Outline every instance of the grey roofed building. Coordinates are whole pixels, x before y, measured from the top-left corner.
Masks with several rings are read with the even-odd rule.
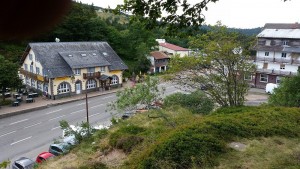
[[[300,24],[296,22],[297,23],[291,23],[293,24],[289,23],[266,23],[263,29],[300,29]]]
[[[110,71],[117,70],[124,70],[129,68],[127,66],[110,46],[107,42],[48,42],[44,43],[30,43],[27,47],[26,51],[22,58],[23,62],[31,48],[34,53],[37,61],[40,62],[44,69],[47,70],[47,74],[49,78],[61,77],[68,76],[72,76],[73,74],[72,68],[94,67],[97,66],[108,66]]]

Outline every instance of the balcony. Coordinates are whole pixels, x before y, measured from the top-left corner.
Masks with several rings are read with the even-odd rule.
[[[292,64],[299,65],[300,65],[300,60],[296,59],[292,59]]]
[[[286,63],[291,64],[292,60],[291,59],[281,58],[274,58],[275,60],[275,62],[280,63]]]
[[[48,82],[49,78],[48,80],[48,77],[46,77],[30,72],[23,69],[19,69],[21,75],[22,74],[25,76],[34,80],[45,82]]]
[[[91,72],[87,73],[83,73],[83,77],[84,79],[95,78],[100,78],[101,74],[100,72]]]
[[[297,75],[297,72],[286,71],[282,70],[276,70],[268,69],[258,68],[257,71],[259,73],[263,73],[277,75],[288,76],[293,75]]]
[[[257,56],[256,59],[257,63],[258,61],[261,62],[275,62],[275,59],[271,57],[261,57]]]

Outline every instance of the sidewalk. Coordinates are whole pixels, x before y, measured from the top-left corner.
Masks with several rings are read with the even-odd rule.
[[[74,95],[70,97],[60,99],[56,100],[46,99],[40,96],[36,98],[35,97],[35,102],[31,103],[26,103],[23,97],[23,102],[18,106],[14,107],[10,105],[6,106],[2,106],[0,109],[0,119],[3,118],[19,114],[25,113],[36,110],[42,109],[53,106],[63,104],[80,100],[84,100],[86,96],[85,94],[77,94],[79,95]],[[124,82],[122,88],[110,89],[112,90],[104,91],[97,91],[88,93],[88,98],[90,98],[108,94],[115,93],[118,91],[130,86],[130,82]]]

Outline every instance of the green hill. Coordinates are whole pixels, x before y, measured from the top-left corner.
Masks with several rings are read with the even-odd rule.
[[[184,109],[177,107],[165,110],[151,111],[139,114],[127,120],[121,120],[108,130],[103,130],[98,132],[91,138],[85,141],[75,148],[67,155],[60,157],[39,168],[133,168],[239,168],[299,168],[300,160],[300,110],[296,108],[268,107],[244,107],[220,109],[207,116],[195,115]],[[229,143],[237,142],[245,147],[239,151],[234,149],[237,147],[230,148]]]

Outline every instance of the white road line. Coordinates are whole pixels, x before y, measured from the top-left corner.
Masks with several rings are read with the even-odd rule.
[[[62,110],[63,109],[59,109],[57,110],[56,110],[46,113],[46,115],[54,113]]]
[[[41,122],[37,123],[26,127],[24,129],[28,128],[41,124]]]
[[[104,100],[108,98],[115,97],[113,96],[105,96],[107,97],[103,97],[102,100]]]
[[[25,119],[15,122],[9,124],[11,125],[15,124],[26,121],[29,119]]]
[[[56,127],[55,127],[50,130],[54,130],[60,128],[60,126]]]
[[[88,116],[91,117],[101,114],[102,113],[97,113],[95,114]]]
[[[13,131],[2,135],[0,135],[0,137],[1,137],[11,134],[17,131]]]
[[[65,116],[66,115],[61,115],[63,116],[59,116],[48,120],[50,121],[60,118]]]
[[[23,139],[10,144],[11,145],[13,145],[26,140],[31,138],[32,136],[28,137]]]
[[[94,108],[99,107],[105,105],[103,104],[98,104],[100,105],[93,106],[90,108]]]
[[[76,105],[83,105],[87,103],[85,102],[81,103]],[[90,101],[87,102],[90,103]]]
[[[69,114],[74,114],[85,110],[86,109],[82,109],[71,113]]]

